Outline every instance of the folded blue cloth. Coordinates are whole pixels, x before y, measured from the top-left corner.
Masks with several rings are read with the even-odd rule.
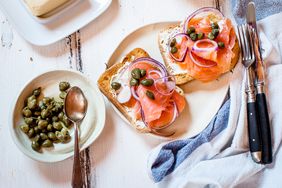
[[[230,102],[229,98],[223,105],[215,116],[206,128],[198,135],[192,138],[187,139],[183,140],[179,140],[171,142],[163,146],[159,153],[157,158],[153,164],[151,168],[154,181],[157,182],[161,181],[164,177],[170,173],[181,163],[198,147],[203,144],[210,141],[223,130],[227,127],[229,114]]]
[[[245,15],[246,13],[245,8],[249,2],[255,2],[256,6],[256,12],[257,20],[263,19],[264,18],[270,15],[282,12],[282,0],[232,0],[231,3],[232,8],[233,10],[232,11],[237,23],[241,24],[245,22]]]
[[[153,178],[155,182],[159,182],[166,176],[174,171],[192,152],[203,144],[209,142],[222,131],[227,127],[228,123],[229,114],[230,106],[230,98],[224,104],[213,119],[209,124],[205,130],[198,135],[193,138],[186,139],[182,140],[177,140],[169,143],[163,146],[151,166],[151,173]],[[282,0],[255,0],[257,17],[258,20],[276,13],[282,12]],[[245,12],[246,7],[250,0],[231,0],[231,4],[233,13],[236,20],[238,24],[245,22]]]

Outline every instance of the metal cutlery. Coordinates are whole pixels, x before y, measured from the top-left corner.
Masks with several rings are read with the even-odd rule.
[[[262,145],[262,163],[267,164],[271,163],[273,159],[272,158],[272,152],[271,135],[270,124],[267,106],[266,97],[264,92],[265,78],[265,65],[262,59],[262,56],[260,47],[260,43],[257,30],[256,17],[255,3],[251,1],[248,5],[247,10],[246,19],[249,26],[254,30],[253,43],[253,49],[255,53],[255,64],[256,82],[255,82],[257,94],[256,95],[256,104],[258,115],[258,119],[260,126]]]
[[[250,34],[248,25],[244,24],[243,25],[237,26],[239,38],[239,42],[241,49],[242,58],[242,62],[245,67],[246,77],[246,87],[245,91],[247,95],[247,114],[248,126],[249,142],[250,150],[252,158],[256,163],[260,163],[261,161],[261,141],[260,136],[259,123],[257,117],[255,97],[255,91],[254,84],[253,71],[252,66],[255,61],[255,56],[253,48],[252,49],[253,45],[252,37],[253,33],[252,31]]]

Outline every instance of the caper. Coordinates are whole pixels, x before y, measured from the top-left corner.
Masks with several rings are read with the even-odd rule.
[[[116,90],[120,89],[121,85],[120,83],[116,82],[112,82],[111,85],[112,89]]]
[[[53,122],[53,128],[57,130],[61,130],[63,128],[62,123],[61,121],[57,122]]]
[[[56,116],[53,116],[52,119],[53,122],[56,122],[60,119]]]
[[[55,133],[57,139],[61,141],[62,143],[64,141],[64,137],[61,132],[57,131]]]
[[[34,141],[39,142],[41,138],[39,137],[41,136],[37,134],[33,139]]]
[[[211,33],[213,34],[215,38],[217,37],[219,33],[219,29],[213,29]]]
[[[48,104],[51,100],[52,99],[48,97],[44,97],[42,100],[42,101],[44,104]]]
[[[48,139],[48,136],[44,133],[40,133],[40,136],[41,140],[45,140]]]
[[[47,109],[43,109],[41,112],[41,117],[44,119],[51,115],[50,111]]]
[[[194,27],[190,27],[188,28],[186,33],[189,35],[190,35],[190,34],[195,32],[195,28]]]
[[[226,45],[222,42],[218,42],[219,49],[220,48],[224,48],[225,46]]]
[[[40,150],[40,146],[38,142],[34,141],[33,140],[31,146],[33,150],[38,151]]]
[[[33,95],[32,95],[27,98],[27,102],[29,102],[37,98]]]
[[[40,116],[41,114],[41,112],[39,111],[34,111],[33,115],[36,116]]]
[[[217,22],[213,22],[211,25],[212,29],[218,29],[219,27]]]
[[[197,39],[197,34],[196,33],[192,33],[188,36],[190,36],[191,40],[196,41]]]
[[[173,46],[175,47],[172,47],[170,51],[172,54],[177,53],[178,50],[177,47]]]
[[[130,86],[137,86],[139,82],[137,79],[131,78],[130,82]]]
[[[199,39],[199,40],[204,38],[204,33],[200,32],[197,34],[197,39]]]
[[[147,97],[148,97],[153,100],[155,99],[154,93],[148,90],[146,92]]]
[[[32,92],[34,96],[38,97],[40,95],[41,91],[41,87],[36,88],[38,89],[33,90],[33,92]]]
[[[59,96],[61,99],[65,99],[65,98],[67,94],[65,91],[62,91],[59,95]]]
[[[208,36],[209,39],[214,40],[215,38],[215,36],[211,33],[209,33]]]
[[[58,115],[59,120],[63,120],[64,116],[64,113],[62,112],[61,111]]]
[[[170,47],[172,47],[176,45],[176,40],[177,39],[173,38],[170,43]]]
[[[51,140],[55,141],[57,139],[55,133],[51,132],[48,133],[48,138]]]
[[[143,79],[141,82],[142,85],[147,86],[152,86],[154,82],[154,80],[152,79]]]
[[[51,140],[47,139],[42,143],[42,147],[49,147],[53,146],[53,144]]]
[[[144,77],[146,74],[146,70],[145,69],[141,69],[141,77]]]
[[[29,125],[31,125],[33,122],[33,118],[31,117],[27,118],[24,118],[25,123]]]
[[[25,124],[24,124],[20,126],[20,129],[25,133],[27,133],[29,130],[29,125]]]
[[[131,75],[134,79],[138,79],[137,80],[141,78],[141,70],[138,68],[136,68],[131,71]]]
[[[38,128],[41,130],[45,129],[48,125],[48,122],[45,120],[39,120],[38,124]]]
[[[41,130],[37,127],[39,126],[35,126],[34,129],[35,134],[37,134],[41,132]]]
[[[37,104],[37,100],[35,99],[33,99],[29,101],[28,100],[27,107],[32,110],[36,108]]]
[[[71,124],[71,122],[65,115],[62,121],[66,126],[70,126]]]
[[[70,84],[69,83],[64,81],[65,82],[60,82],[59,85],[59,90],[62,91],[66,91],[70,86]]]
[[[53,129],[53,128],[52,124],[48,124],[46,129],[48,130],[46,131],[52,131]]]
[[[34,129],[32,127],[28,132],[27,134],[29,138],[32,138],[34,135]]]
[[[32,112],[31,111],[28,107],[25,107],[22,111],[23,116],[26,117],[31,117],[32,116]]]

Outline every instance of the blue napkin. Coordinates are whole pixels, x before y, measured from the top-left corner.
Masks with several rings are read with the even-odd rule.
[[[256,6],[256,12],[257,20],[263,19],[264,18],[270,15],[282,12],[282,0],[238,0],[231,0],[231,5],[233,9],[232,11],[237,23],[240,24],[244,23],[245,21],[245,15],[246,13],[245,8],[249,2],[255,2]]]
[[[173,141],[163,146],[151,166],[151,173],[153,178],[155,182],[159,182],[166,176],[171,173],[196,149],[203,144],[209,142],[227,127],[228,123],[229,114],[230,106],[230,99],[223,104],[221,108],[207,127],[207,128],[198,135],[193,138],[186,139]],[[282,11],[282,0],[255,0],[257,17],[258,20],[270,15],[278,13]],[[238,24],[244,22],[245,18],[245,8],[250,1],[248,0],[231,0],[231,4],[233,9],[233,14]]]

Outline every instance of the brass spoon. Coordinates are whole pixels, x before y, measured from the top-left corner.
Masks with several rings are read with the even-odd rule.
[[[77,188],[83,187],[83,181],[81,168],[80,161],[79,141],[78,130],[79,132],[78,124],[82,121],[86,114],[87,108],[87,100],[84,95],[82,91],[79,87],[73,86],[75,87],[70,88],[65,98],[65,101],[64,110],[67,117],[74,125],[75,142],[74,147],[74,161],[73,165],[72,182],[72,187]]]

